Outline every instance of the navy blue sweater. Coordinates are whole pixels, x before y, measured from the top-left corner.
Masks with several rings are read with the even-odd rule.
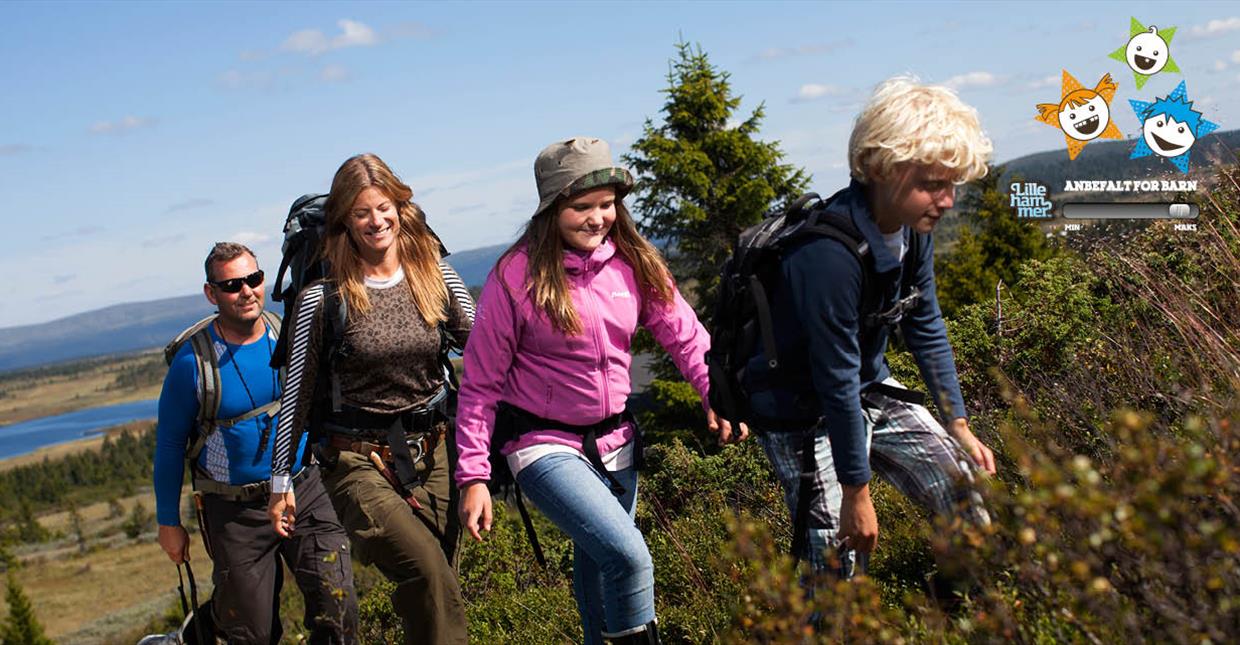
[[[860,323],[863,270],[853,253],[840,242],[829,238],[813,238],[787,251],[781,267],[782,279],[771,295],[773,322],[781,365],[778,380],[772,379],[760,349],[747,368],[747,389],[752,392],[750,403],[757,414],[775,419],[801,419],[823,417],[839,482],[858,486],[870,480],[866,434],[860,399],[862,390],[889,377],[885,356],[889,331],[886,326],[866,330]],[[945,422],[966,416],[953,356],[935,292],[932,239],[924,234],[918,245],[912,245],[912,230],[902,229],[909,248],[903,263],[912,263],[910,281],[923,292],[919,306],[905,316],[900,324],[902,335]],[[830,209],[848,214],[868,243],[877,275],[876,283],[866,288],[882,290],[880,310],[889,309],[899,298],[902,263],[890,252],[869,210],[862,185],[855,181],[832,202]]]

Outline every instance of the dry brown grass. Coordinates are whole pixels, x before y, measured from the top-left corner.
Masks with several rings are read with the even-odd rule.
[[[148,364],[153,360],[162,360],[157,352],[151,351],[84,366],[82,370],[66,374],[46,375],[32,375],[27,378],[15,378],[5,384],[8,395],[0,400],[0,426],[87,408],[157,398],[162,384],[157,382],[137,388],[123,389],[110,389],[120,371]]]
[[[157,545],[154,529],[133,540],[127,539],[120,527],[125,518],[109,518],[109,504],[102,502],[80,508],[90,547],[87,553],[81,555],[72,536],[68,512],[51,513],[38,519],[45,528],[69,536],[64,539],[47,543],[32,551],[20,550],[17,554],[23,565],[17,575],[49,637],[55,640],[93,627],[92,636],[107,637],[106,631],[131,628],[147,618],[136,617],[116,626],[110,626],[109,617],[140,605],[148,606],[152,615],[160,613],[175,596],[177,577],[175,568]],[[200,587],[200,602],[209,597],[211,564],[202,546],[201,536],[195,532],[191,537],[191,558]],[[127,513],[138,500],[149,510],[154,510],[154,494],[148,491],[120,501]],[[7,615],[8,606],[0,598],[0,615]],[[193,518],[182,518],[189,525]]]

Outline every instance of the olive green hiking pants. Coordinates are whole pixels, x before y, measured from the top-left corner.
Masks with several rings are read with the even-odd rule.
[[[433,644],[467,643],[465,610],[455,566],[460,536],[457,492],[451,481],[448,446],[450,436],[438,442],[429,472],[425,459],[417,465],[418,472],[425,478],[425,484],[414,489],[414,496],[422,508],[415,510],[396,492],[366,456],[347,451],[339,451],[334,464],[330,463],[334,450],[326,448],[323,478],[333,505],[353,544],[354,557],[362,563],[374,565],[397,586],[391,595],[392,607],[403,621],[406,643]]]

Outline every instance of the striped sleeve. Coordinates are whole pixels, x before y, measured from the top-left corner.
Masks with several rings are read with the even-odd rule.
[[[317,379],[319,352],[322,334],[322,314],[326,285],[320,282],[309,286],[300,294],[290,322],[291,336],[289,340],[286,379],[281,398],[281,405],[272,457],[272,493],[282,493],[292,490],[291,469],[296,457],[293,452],[306,425]]]
[[[451,351],[461,353],[468,339],[469,332],[472,328],[475,315],[475,304],[464,282],[446,260],[441,259],[439,264],[442,275],[450,295],[448,330],[453,341]]]

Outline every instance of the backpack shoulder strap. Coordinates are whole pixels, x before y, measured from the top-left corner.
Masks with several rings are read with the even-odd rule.
[[[810,219],[806,224],[807,233],[814,234],[835,239],[845,246],[856,259],[862,269],[861,301],[858,318],[862,328],[874,326],[873,319],[881,304],[882,295],[876,287],[879,283],[870,246],[847,213],[830,209],[825,207],[810,214]]]
[[[276,364],[276,353],[281,349],[280,345],[280,341],[283,334],[283,321],[281,316],[270,310],[264,309],[261,315],[268,328],[266,333],[270,334],[274,331],[276,334],[276,346],[273,350],[272,362]],[[278,377],[282,387],[286,376],[286,366],[283,361],[279,361],[277,365],[273,365],[273,367],[278,367]]]
[[[186,454],[187,459],[192,463],[196,461],[210,435],[214,432],[218,415],[221,397],[220,389],[221,383],[218,359],[210,333],[210,320],[189,337],[195,360],[198,385],[197,390],[199,407],[195,425],[196,431]]]
[[[319,366],[320,370],[327,369],[329,374],[329,390],[331,411],[337,413],[342,410],[341,388],[338,373],[335,364],[340,355],[347,326],[347,301],[340,292],[338,287],[333,281],[324,281],[324,330],[322,358]]]
[[[166,345],[164,349],[164,356],[166,364],[170,365],[182,346],[193,336],[212,324],[218,315],[214,313],[201,319],[188,327],[181,332]]]

